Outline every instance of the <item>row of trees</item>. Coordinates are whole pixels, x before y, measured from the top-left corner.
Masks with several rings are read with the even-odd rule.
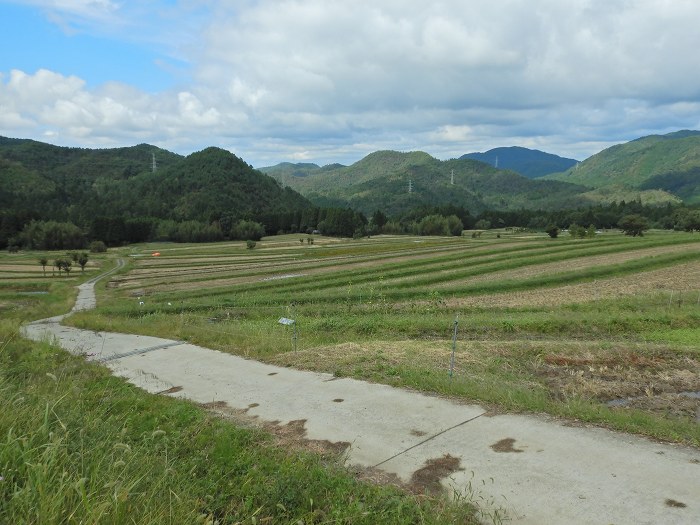
[[[89,258],[87,253],[80,253],[75,252],[67,254],[65,258],[57,258],[53,261],[52,268],[52,276],[54,268],[58,271],[59,277],[63,271],[68,276],[72,269],[73,263],[77,263],[81,267],[81,271],[84,272],[85,266],[87,265]],[[43,256],[38,259],[38,263],[42,266],[44,276],[46,276],[46,267],[49,262],[48,256]]]
[[[473,217],[465,208],[450,206],[416,208],[399,217],[390,218],[380,210],[375,211],[369,219],[359,212],[346,208],[317,208],[266,216],[276,229],[271,230],[270,224],[251,219],[234,220],[232,216],[225,216],[211,222],[190,220],[178,222],[171,219],[95,217],[88,229],[82,229],[70,222],[44,221],[28,221],[17,235],[5,240],[5,246],[16,249],[20,247],[38,250],[78,250],[86,248],[91,241],[100,241],[109,246],[148,241],[213,242],[229,239],[250,240],[257,241],[265,235],[292,232],[311,233],[318,230],[323,235],[357,237],[382,233],[429,235],[461,235],[462,229],[484,229],[514,227],[553,232],[568,228],[571,235],[582,237],[591,234],[591,228],[620,228],[630,235],[638,235],[650,227],[700,232],[700,210],[683,206],[648,207],[636,201],[569,211],[541,211],[524,210],[507,212],[485,211]]]

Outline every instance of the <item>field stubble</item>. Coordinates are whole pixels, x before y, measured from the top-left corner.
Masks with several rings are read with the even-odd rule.
[[[188,289],[150,290],[145,307],[111,289],[105,290],[104,313],[82,314],[76,320],[81,326],[183,338],[195,343],[283,365],[311,369],[433,392],[469,402],[482,402],[498,410],[544,412],[687,443],[700,445],[700,426],[697,421],[700,399],[683,394],[700,391],[700,367],[698,359],[700,308],[697,302],[700,262],[692,257],[700,245],[694,236],[679,234],[632,240],[620,236],[591,243],[591,256],[585,256],[586,243],[569,244],[581,252],[568,261],[542,261],[542,238],[520,241],[524,253],[536,243],[538,258],[524,259],[519,269],[476,276],[484,281],[499,280],[508,274],[516,285],[536,276],[608,265],[653,262],[659,256],[688,255],[692,260],[671,261],[662,268],[600,275],[595,280],[540,286],[525,290],[449,296],[450,282],[416,286],[415,299],[394,301],[390,295],[392,283],[381,276],[396,264],[396,276],[409,267],[413,254],[396,252],[381,257],[368,241],[362,244],[362,254],[376,257],[371,261],[350,257],[347,264],[332,264],[322,277],[263,282],[277,273],[260,267],[256,283],[228,284],[184,280],[175,287],[199,288],[194,295]],[[431,279],[437,275],[441,257],[453,262],[458,253],[453,242],[430,246]],[[459,312],[460,324],[453,379],[449,379],[451,321]],[[299,327],[298,351],[292,351],[291,331],[277,325],[278,317],[297,315]],[[306,286],[314,286],[323,303],[308,302],[292,309],[290,297],[304,293]],[[503,245],[481,242],[479,251],[513,250],[513,244]],[[333,245],[344,254],[352,256],[352,240]],[[357,275],[370,277],[373,266],[379,270],[373,281],[353,282]],[[552,243],[552,253],[565,253],[567,244]],[[681,290],[682,305],[668,299]],[[598,246],[618,252],[595,255]],[[308,265],[323,263],[322,258],[309,258]],[[466,256],[475,246],[463,242]]]

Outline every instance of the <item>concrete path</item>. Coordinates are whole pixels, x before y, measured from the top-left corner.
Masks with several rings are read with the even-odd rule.
[[[458,469],[443,480],[444,486],[470,497],[483,509],[484,522],[492,522],[489,516],[500,515],[517,524],[574,524],[619,525],[700,524],[700,451],[692,448],[656,443],[642,438],[595,428],[577,427],[543,417],[516,415],[489,415],[481,406],[460,404],[443,399],[381,385],[268,365],[178,341],[144,336],[90,331],[60,326],[61,316],[28,324],[23,329],[25,336],[35,340],[54,338],[64,349],[101,361],[119,375],[150,392],[166,392],[201,403],[217,402],[267,421],[303,421],[307,439],[348,443],[347,462],[352,465],[377,467],[409,483],[416,473],[425,473],[430,461],[440,459]],[[82,285],[74,311],[94,307],[94,281]]]

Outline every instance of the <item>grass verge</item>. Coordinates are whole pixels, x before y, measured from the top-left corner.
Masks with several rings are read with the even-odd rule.
[[[0,354],[0,466],[0,521],[7,523],[132,523],[149,524],[172,523],[475,523],[471,507],[437,498],[411,496],[392,486],[379,486],[355,480],[334,458],[298,451],[289,451],[275,445],[269,434],[256,429],[240,428],[219,419],[188,402],[145,393],[109,373],[105,368],[87,363],[48,344],[34,344],[17,337],[16,326],[3,321]]]

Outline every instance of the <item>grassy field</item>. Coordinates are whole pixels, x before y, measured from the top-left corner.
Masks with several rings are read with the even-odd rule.
[[[451,501],[440,495],[420,493],[419,487],[400,487],[361,480],[378,476],[371,472],[352,473],[341,467],[339,459],[334,453],[312,453],[255,428],[236,426],[189,402],[146,393],[114,376],[105,368],[57,349],[49,343],[33,343],[19,338],[20,323],[66,312],[73,305],[76,284],[114,266],[114,256],[93,256],[84,274],[74,270],[69,277],[45,274],[38,262],[41,253],[0,254],[0,471],[0,523],[209,524],[331,523],[360,524],[388,523],[407,524],[476,523],[473,506],[463,500]],[[116,296],[108,301],[113,306],[121,301]],[[64,254],[49,254],[49,260]]]
[[[100,289],[100,309],[75,316],[69,322],[82,327],[171,337],[284,366],[305,368],[426,391],[486,405],[496,411],[539,412],[670,441],[700,445],[700,237],[686,233],[654,232],[632,239],[611,231],[590,239],[577,240],[501,231],[484,233],[479,239],[388,236],[351,240],[293,235],[265,238],[251,251],[242,242],[201,245],[152,244],[120,250],[128,265]],[[291,327],[277,323],[281,316],[297,320],[296,348]],[[454,368],[450,377],[453,328],[458,321]]]

